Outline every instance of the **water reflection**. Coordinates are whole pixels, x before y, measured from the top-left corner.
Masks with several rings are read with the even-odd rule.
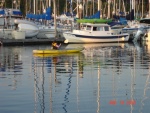
[[[71,70],[71,71],[69,75],[68,82],[67,84],[66,93],[64,97],[64,103],[62,103],[64,111],[66,112],[64,113],[67,113],[67,108],[66,107],[69,102],[69,96],[68,98],[71,86],[71,81],[73,70],[72,66],[71,68],[70,66]]]
[[[13,80],[12,85],[10,82],[9,86],[10,86],[14,89],[16,89],[18,80],[22,77],[19,76],[23,75],[22,72],[23,68],[22,66],[23,64],[20,53],[21,49],[22,48],[11,48],[1,47],[0,50],[0,71],[1,75],[0,73],[0,78],[6,78],[11,79]]]
[[[78,64],[79,66],[80,64],[80,60],[77,64],[77,61],[76,60],[82,55],[84,55],[81,53],[76,53],[72,54],[52,55],[54,54],[44,55],[34,54],[33,63],[33,67],[35,79],[34,78],[35,84],[35,112],[37,112],[37,104],[39,104],[41,109],[40,111],[45,111],[45,103],[44,99],[45,95],[44,90],[44,72],[46,68],[48,74],[49,73],[50,75],[50,111],[53,112],[53,106],[52,108],[53,98],[53,90],[52,92],[53,87],[60,87],[61,83],[62,85],[61,79],[58,78],[62,75],[58,75],[61,74],[63,74],[63,72],[68,79],[66,82],[67,85],[64,97],[64,102],[62,102],[62,107],[65,112],[67,112],[67,107],[66,109],[68,102],[69,104],[69,94],[71,86],[71,80],[75,75],[74,76],[74,71]],[[78,71],[81,73],[83,73],[83,70]],[[40,85],[40,82],[39,81],[43,81]],[[39,72],[41,72],[41,75],[39,75]],[[40,86],[41,84],[41,88]],[[42,89],[42,93],[41,91]],[[56,91],[57,93],[57,90]],[[41,98],[42,97],[44,98]]]
[[[21,72],[22,68],[22,60],[20,54],[20,52],[16,49],[10,49],[12,48],[6,49],[5,47],[1,47],[0,50],[1,48],[0,60],[1,58],[0,65],[0,71],[3,72],[9,71],[12,72]]]
[[[143,76],[145,72],[145,68],[149,70],[149,48],[147,43],[143,42],[141,43],[137,43],[125,45],[124,46],[117,44],[113,46],[107,45],[104,46],[100,45],[96,45],[98,46],[87,44],[89,45],[82,45],[86,48],[83,53],[84,53],[85,57],[84,61],[84,65],[92,65],[96,66],[97,64],[101,64],[100,67],[101,70],[106,70],[110,71],[110,73],[104,75],[110,75],[108,74],[112,73],[113,79],[113,84],[111,89],[113,90],[113,97],[115,98],[110,99],[109,102],[110,105],[119,105],[117,104],[124,105],[130,105],[130,112],[137,111],[138,107],[134,108],[135,104],[139,103],[139,101],[137,101],[137,97],[133,97],[135,96],[136,88],[137,84],[139,84],[139,79],[142,74]],[[119,87],[120,89],[118,81],[122,83],[120,85],[125,84],[125,88],[129,89],[125,91],[126,98],[121,98],[116,95],[120,93],[117,91]],[[127,74],[128,72],[130,78],[123,79],[129,81],[125,83],[125,82],[121,80],[122,75]],[[143,73],[137,73],[140,72],[136,69],[142,70]],[[68,45],[69,48],[75,45]],[[130,89],[129,87],[127,88],[127,86],[130,86]],[[81,45],[77,45],[75,46],[79,46]],[[149,79],[149,75],[147,75],[148,77]],[[96,100],[100,100],[99,98]],[[99,111],[99,107],[97,110]],[[130,80],[131,82],[131,83],[129,82]],[[145,83],[144,80],[143,83]]]
[[[38,61],[34,60],[33,66],[34,74],[34,89],[35,103],[35,111],[34,111],[35,113],[39,110],[37,109],[38,107],[38,103],[39,101],[40,110],[39,108],[40,112],[40,113],[44,113],[45,109],[45,96],[44,83],[45,79],[44,74],[44,68],[45,64],[44,63],[44,59],[38,59],[36,60]],[[35,67],[37,66],[36,64],[37,61],[41,62],[40,63],[40,65],[39,63],[40,67],[38,66],[39,67]],[[38,77],[38,72],[40,72],[39,75]]]
[[[140,110],[138,110],[142,113],[142,112],[144,109],[145,102],[150,98],[150,97],[148,97],[147,93],[149,89],[150,85],[149,87],[150,83],[150,75],[148,75],[146,80],[143,92],[143,96],[142,96]]]
[[[113,112],[118,113],[122,112],[129,113],[127,112],[136,113],[145,113],[149,112],[150,94],[150,76],[149,72],[150,62],[150,44],[146,42],[136,43],[132,44],[128,43],[86,44],[67,45],[66,47],[69,48],[80,46],[84,46],[85,50],[81,53],[77,54],[53,55],[32,55],[32,50],[39,47],[15,47],[11,48],[7,47],[1,48],[0,59],[1,66],[0,79],[1,80],[0,85],[1,86],[0,91],[1,97],[0,99],[3,103],[0,104],[1,108],[0,112],[24,112],[27,107],[29,112],[42,113],[46,112],[55,113],[61,113],[65,112],[72,113],[109,113]],[[10,91],[10,86],[14,86],[16,90]]]

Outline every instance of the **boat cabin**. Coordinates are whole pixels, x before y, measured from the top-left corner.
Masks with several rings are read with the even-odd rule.
[[[81,30],[88,31],[111,31],[111,29],[109,25],[105,24],[95,24],[87,23],[83,23],[85,24],[81,24]]]

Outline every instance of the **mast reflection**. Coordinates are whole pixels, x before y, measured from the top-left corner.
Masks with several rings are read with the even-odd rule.
[[[74,70],[77,71],[77,69],[75,69],[77,65],[77,59],[74,59],[79,56],[80,53],[77,54],[61,55],[56,56],[58,55],[42,56],[43,55],[38,56],[34,55],[33,62],[34,80],[35,85],[34,83],[35,92],[34,90],[35,96],[35,112],[38,112],[39,107],[38,107],[40,104],[40,112],[44,113],[45,111],[46,106],[47,106],[45,102],[45,94],[46,96],[45,88],[44,83],[45,85],[45,78],[46,74],[49,74],[49,88],[50,92],[49,94],[50,102],[49,106],[50,110],[51,113],[53,112],[53,106],[54,98],[53,93],[57,92],[57,90],[55,89],[53,90],[54,87],[59,87],[61,84],[61,79],[59,79],[62,75],[60,74],[66,74],[68,79],[67,87],[66,89],[66,93],[64,97],[64,101],[62,104],[62,109],[66,112],[68,111],[67,106],[69,102],[69,98],[68,98],[70,91],[72,79],[73,75],[74,77],[73,72]]]
[[[84,66],[83,62],[84,60],[84,54],[79,54],[78,57],[78,73],[81,79],[82,77],[83,79]]]
[[[0,50],[1,51],[0,54],[0,71],[2,74],[1,73],[0,78],[2,77],[7,78],[11,78],[13,80],[12,85],[10,82],[9,86],[12,86],[12,89],[15,90],[16,90],[18,81],[19,81],[21,77],[20,75],[23,75],[22,71],[23,69],[23,62],[21,58],[20,48],[19,47],[17,51],[15,48],[11,48],[1,47]]]
[[[38,105],[40,105],[40,113],[44,113],[45,109],[45,99],[44,84],[45,79],[44,74],[44,65],[45,67],[44,63],[44,59],[34,59],[34,64],[33,68],[34,74],[34,89],[35,103],[35,113],[38,111]],[[40,64],[40,66],[37,65]]]
[[[66,107],[69,102],[69,96],[68,98],[71,86],[71,80],[73,72],[73,68],[70,66],[70,71],[71,69],[69,76],[66,90],[66,93],[64,97],[64,103],[62,103],[64,111],[66,112],[64,113],[67,113],[67,108]]]

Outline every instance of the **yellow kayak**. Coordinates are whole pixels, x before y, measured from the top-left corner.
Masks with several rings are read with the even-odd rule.
[[[80,52],[85,48],[77,48],[73,49],[74,48],[70,49],[64,49],[56,50],[52,49],[48,50],[33,50],[33,54],[59,54],[72,53],[76,53]]]

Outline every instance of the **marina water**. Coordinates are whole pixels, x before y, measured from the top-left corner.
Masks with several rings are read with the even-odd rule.
[[[150,101],[150,51],[149,42],[144,42],[140,43],[106,43],[98,44],[75,44],[65,45],[64,48],[80,47],[84,45],[85,49],[82,53],[58,55],[33,55],[31,50],[38,49],[48,49],[51,47],[49,45],[39,46],[17,46],[0,47],[0,113],[148,113],[150,109],[149,105]]]

